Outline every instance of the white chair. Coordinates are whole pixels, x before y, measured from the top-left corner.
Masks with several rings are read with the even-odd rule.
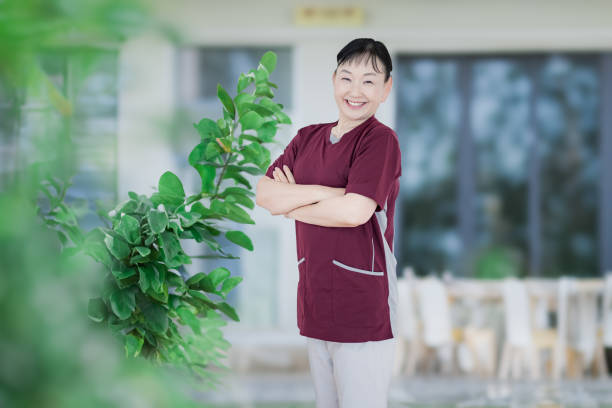
[[[430,357],[433,351],[436,362],[442,360],[441,368],[443,373],[449,373],[453,371],[457,368],[456,359],[456,347],[460,339],[457,331],[453,332],[451,320],[450,305],[446,289],[442,283],[437,277],[431,275],[420,280],[417,285],[419,311],[422,327],[422,334],[421,338],[425,349],[426,357]],[[432,359],[427,358],[426,360],[431,363]],[[443,357],[445,352],[451,353]]]
[[[579,378],[583,376],[585,369],[594,365],[601,375],[606,372],[603,351],[603,344],[598,339],[597,316],[597,301],[595,293],[581,292],[580,287],[580,281],[573,277],[563,277],[559,279],[558,300],[558,337],[555,355],[554,378],[559,379],[564,373],[568,376]]]
[[[413,293],[414,281],[414,273],[411,267],[405,267],[403,276],[397,280],[398,292],[398,330],[397,353],[396,362],[394,368],[394,376],[401,373],[414,374],[420,350],[420,346],[416,312]]]
[[[504,305],[505,325],[505,336],[499,368],[499,378],[506,379],[510,375],[516,379],[521,377],[523,367],[528,367],[531,378],[539,379],[539,357],[534,343],[530,315],[530,302],[528,293],[524,282],[512,277],[504,279],[502,293]]]

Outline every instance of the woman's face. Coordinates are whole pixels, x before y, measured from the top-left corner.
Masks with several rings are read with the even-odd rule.
[[[384,79],[384,73],[375,71],[370,60],[364,57],[359,63],[353,61],[350,64],[344,63],[338,66],[332,77],[334,89],[334,97],[339,110],[340,119],[351,121],[361,121],[366,119],[375,113],[380,103],[385,101],[391,89],[392,81],[391,76],[385,84]],[[381,71],[384,66],[379,59],[377,65]],[[359,103],[354,105],[350,105],[349,101]]]

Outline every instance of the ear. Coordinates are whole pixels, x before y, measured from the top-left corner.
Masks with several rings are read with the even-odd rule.
[[[384,93],[381,102],[384,102],[387,98],[392,88],[393,77],[390,75],[389,79],[386,84],[385,82],[384,89]]]

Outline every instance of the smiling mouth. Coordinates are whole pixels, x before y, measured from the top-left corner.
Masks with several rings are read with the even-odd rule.
[[[364,102],[354,103],[350,101],[345,99],[346,104],[350,107],[353,108],[359,108],[366,104],[366,102]]]

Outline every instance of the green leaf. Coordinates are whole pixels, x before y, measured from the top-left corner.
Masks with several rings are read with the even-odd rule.
[[[166,275],[167,277],[167,281],[171,286],[178,287],[184,287],[186,284],[182,277],[175,273],[170,271],[168,271]]]
[[[258,136],[265,142],[272,142],[276,133],[277,129],[277,125],[274,122],[270,121],[272,122],[267,122],[260,127],[257,131]]]
[[[206,148],[204,154],[204,159],[208,161],[212,160],[213,159],[221,154],[221,149],[219,145],[216,140],[208,143],[207,142]]]
[[[255,195],[256,194],[249,190],[239,187],[228,187],[220,194],[223,195],[229,194],[234,195],[255,196]]]
[[[221,290],[222,293],[226,294],[239,284],[243,279],[243,277],[237,276],[233,277],[231,277],[225,280],[223,283]]]
[[[228,179],[230,178],[235,180],[236,182],[244,185],[250,189],[252,189],[252,187],[250,183],[245,177],[241,175],[239,171],[233,170],[231,168],[227,168],[224,174],[223,175],[223,179]]]
[[[143,293],[146,293],[151,286],[152,288],[152,283],[155,279],[155,275],[156,273],[151,264],[145,264],[143,265],[138,265],[139,277],[139,285]]]
[[[271,51],[267,51],[262,57],[260,61],[261,65],[263,65],[266,69],[268,73],[270,73],[274,71],[276,66],[277,61],[277,57],[275,53]]]
[[[168,319],[167,310],[162,305],[147,299],[144,296],[139,299],[139,307],[145,319],[146,326],[156,333],[163,334],[168,330]]]
[[[235,117],[235,109],[234,104],[232,99],[227,92],[221,85],[222,84],[218,84],[217,91],[217,95],[221,101],[224,106],[227,110],[233,120]]]
[[[269,76],[269,72],[262,66],[260,66],[255,72],[255,76],[256,86],[260,84],[261,83],[267,83]]]
[[[281,124],[290,124],[292,123],[291,120],[288,115],[287,115],[283,112],[279,111],[275,113],[275,115]]]
[[[244,206],[250,209],[253,209],[255,204],[254,203],[251,199],[245,196],[241,195],[229,195],[226,197],[232,197],[235,201],[235,202]]]
[[[206,274],[202,272],[199,272],[192,276],[186,281],[185,282],[188,286],[192,287],[197,287],[199,281],[206,277]]]
[[[135,308],[135,304],[134,293],[129,289],[122,290],[117,290],[113,292],[110,296],[110,302],[111,308],[113,312],[120,320],[124,320],[130,317]]]
[[[244,232],[240,231],[227,231],[225,234],[226,238],[230,241],[237,244],[250,251],[254,250],[253,249],[253,245],[251,240]]]
[[[281,105],[276,103],[271,99],[267,97],[261,97],[258,104],[269,110],[275,112],[281,111],[282,110],[282,106]]]
[[[151,252],[151,248],[142,246],[138,246],[134,248],[136,249],[136,250],[140,255],[144,257],[148,256]]]
[[[214,288],[218,287],[217,286],[231,275],[231,273],[227,268],[223,267],[218,267],[214,269],[208,274],[209,279],[210,278]]]
[[[258,175],[262,174],[261,170],[258,167],[248,166],[228,165],[227,168],[236,173],[243,171],[253,175]],[[253,144],[251,144],[247,146],[251,146]]]
[[[166,211],[164,210],[159,211],[151,208],[147,214],[147,219],[152,233],[156,234],[160,234],[167,228],[168,224],[168,217]]]
[[[176,311],[178,315],[185,324],[190,326],[192,330],[195,334],[200,334],[201,332],[200,324],[199,320],[192,312],[189,308],[184,306],[179,306]]]
[[[227,303],[223,302],[216,305],[218,310],[222,311],[222,312],[233,320],[238,322],[239,321],[240,321],[239,317],[234,308]]]
[[[204,117],[201,121],[194,125],[194,126],[200,135],[203,140],[211,139],[215,139],[222,136],[220,129],[216,122],[212,120]]]
[[[211,210],[223,215],[224,217],[229,219],[240,223],[251,224],[255,223],[246,211],[236,205],[226,201],[222,201],[218,199],[214,199],[211,203]]]
[[[205,153],[208,142],[202,142],[197,145],[194,148],[189,155],[188,160],[189,164],[192,166],[204,160],[205,160]]]
[[[130,277],[136,274],[136,272],[135,268],[132,268],[127,266],[122,263],[118,263],[118,265],[113,265],[112,269],[111,267],[111,272],[116,279],[119,280],[125,279]]]
[[[160,292],[155,292],[150,289],[147,293],[150,297],[160,302],[165,303],[168,301],[168,290],[167,283],[163,282]]]
[[[217,305],[205,295],[202,293],[198,291],[194,290],[188,290],[189,295],[198,300],[204,304],[208,307],[215,309],[217,308]]]
[[[248,111],[242,116],[241,116],[239,121],[242,126],[242,130],[255,129],[259,128],[264,122],[263,118],[257,113],[253,111]]]
[[[112,258],[105,244],[104,239],[105,235],[104,234],[99,227],[88,233],[85,239],[84,246],[84,251],[95,260],[110,268],[112,262]]]
[[[193,166],[197,171],[201,177],[202,187],[202,192],[208,193],[212,193],[215,185],[216,169],[214,166],[208,165],[197,164]]]
[[[140,236],[140,230],[139,221],[132,216],[126,214],[122,217],[116,230],[128,242],[132,244],[139,244],[141,239]]]
[[[160,178],[158,188],[159,193],[163,198],[164,202],[167,202],[175,206],[182,204],[185,198],[185,193],[182,184],[180,180],[175,174],[170,171],[166,171]]]
[[[198,282],[198,287],[199,289],[209,293],[213,293],[221,296],[222,294],[216,288],[210,276],[206,275],[205,277]]]
[[[256,85],[255,96],[266,96],[272,98],[274,97],[274,95],[266,83],[259,83]]]
[[[124,348],[125,346],[126,357],[137,357],[140,353],[142,349],[144,342],[143,338],[137,337],[131,334],[125,336]]]
[[[107,315],[107,311],[106,306],[101,298],[93,298],[89,300],[88,305],[88,314],[89,318],[95,322],[99,323],[105,320]]]
[[[108,234],[105,235],[104,241],[107,248],[113,256],[119,260],[126,258],[130,253],[130,249],[127,243],[121,239]]]
[[[264,117],[272,116],[276,113],[275,112],[264,107],[258,104],[252,103],[245,103],[242,107],[246,110],[253,111],[257,113],[261,116]]]
[[[181,250],[181,246],[179,241],[177,237],[174,233],[168,231],[164,231],[160,236],[159,243],[163,250],[165,260],[168,261],[175,257]]]
[[[247,76],[243,74],[240,74],[239,79],[237,85],[237,93],[241,92],[248,87],[249,84],[253,82],[253,77]]]
[[[135,200],[131,199],[129,200],[123,204],[117,212],[120,216],[122,212],[123,213],[133,213],[137,211],[139,203]]]
[[[178,213],[178,214],[181,226],[184,228],[188,228],[192,226],[194,224],[201,218],[201,214],[197,212],[188,212],[182,211]]]
[[[252,103],[255,101],[256,97],[253,95],[249,93],[241,93],[236,96],[234,100],[237,107],[238,113],[241,117],[244,114],[247,108],[246,108],[245,104]]]

